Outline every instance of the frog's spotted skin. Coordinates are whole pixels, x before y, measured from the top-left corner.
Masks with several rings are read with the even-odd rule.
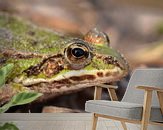
[[[14,65],[14,70],[8,78],[8,83],[11,88],[16,85],[21,86],[29,91],[36,91],[41,92],[50,96],[54,96],[60,93],[60,94],[71,91],[86,87],[95,85],[99,83],[104,83],[109,82],[116,81],[122,78],[127,75],[129,67],[126,61],[122,55],[118,52],[110,47],[109,39],[106,34],[95,29],[92,30],[85,35],[83,39],[73,38],[65,38],[46,30],[38,28],[30,24],[25,23],[15,17],[11,17],[7,15],[0,15],[0,67],[6,65],[4,64],[13,63]],[[3,89],[2,91],[1,95],[3,95]],[[0,99],[1,102],[1,96]]]

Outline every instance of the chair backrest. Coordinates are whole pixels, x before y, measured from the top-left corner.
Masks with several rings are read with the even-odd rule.
[[[133,73],[131,77],[125,94],[122,100],[122,101],[127,102],[143,104],[144,98],[144,91],[139,89],[134,88],[137,86],[147,86],[163,88],[163,68],[151,69],[153,68],[148,68],[146,69],[136,69]],[[153,106],[159,106],[158,98],[156,92],[153,94],[152,105]]]

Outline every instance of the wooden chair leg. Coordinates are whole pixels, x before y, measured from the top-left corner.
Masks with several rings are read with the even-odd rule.
[[[94,100],[98,100],[101,99],[102,92],[102,88],[101,87],[95,86],[94,99]]]
[[[110,97],[112,101],[118,101],[117,95],[116,94],[115,89],[111,88],[108,88],[108,90]]]
[[[95,86],[94,99],[94,100],[98,100],[101,99],[102,92],[102,88],[98,86]],[[97,123],[98,119],[98,115],[97,117],[95,113],[93,113],[92,126],[92,130],[96,130]]]
[[[114,88],[108,88],[108,90],[110,97],[112,101],[118,101],[118,99]],[[125,122],[121,121],[122,126],[124,130],[127,130],[127,126],[126,126]]]
[[[141,130],[147,130],[147,129],[149,122],[151,109],[152,95],[152,91],[151,90],[147,90],[146,92],[145,90],[144,100],[143,113],[141,125]]]
[[[161,111],[163,115],[163,92],[159,92],[159,90],[157,93],[158,97],[161,110]]]
[[[96,130],[98,118],[95,114],[94,112],[92,122],[92,130]]]
[[[122,126],[124,130],[127,130],[127,126],[126,126],[125,122],[121,121]]]

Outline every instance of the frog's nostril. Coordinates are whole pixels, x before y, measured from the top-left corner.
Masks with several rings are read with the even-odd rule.
[[[115,57],[111,56],[105,56],[107,57],[103,57],[103,60],[105,64],[111,64],[116,66],[122,69],[123,69],[123,63],[122,65],[121,61],[117,60]]]
[[[104,59],[104,63],[109,64],[113,64],[114,60],[115,59],[111,56],[106,56],[108,57],[104,57],[103,61]]]

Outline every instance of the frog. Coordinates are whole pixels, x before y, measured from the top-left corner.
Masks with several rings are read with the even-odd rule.
[[[36,92],[43,93],[42,100],[52,98],[59,95],[72,92],[104,83],[108,83],[121,80],[123,78],[128,74],[129,70],[129,66],[127,61],[121,53],[110,46],[109,36],[105,33],[96,28],[92,29],[87,33],[80,38],[68,36],[64,36],[57,33],[51,30],[39,27],[28,22],[24,21],[20,18],[16,16],[12,16],[7,14],[0,14],[0,68],[1,68],[8,64],[13,64],[14,68],[8,77],[4,87],[0,88],[0,100],[1,104],[10,100],[12,96],[21,91],[32,91]]]

